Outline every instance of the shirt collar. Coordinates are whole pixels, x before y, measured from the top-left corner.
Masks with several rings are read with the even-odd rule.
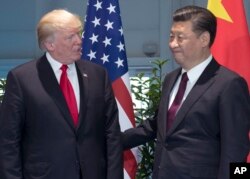
[[[49,53],[50,52],[46,52],[46,56],[54,72],[59,71],[57,70],[61,70],[60,69],[63,64],[54,59]],[[66,65],[68,66],[68,70],[71,71],[75,68],[75,63],[70,64]]]
[[[210,56],[205,60],[201,63],[197,65],[188,71],[187,74],[188,78],[190,83],[195,83],[198,79],[207,66],[211,61],[212,60],[212,56],[210,53]],[[182,69],[182,73],[186,72],[184,71],[186,70]]]

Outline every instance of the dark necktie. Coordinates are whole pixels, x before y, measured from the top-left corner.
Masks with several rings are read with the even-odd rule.
[[[171,127],[175,118],[176,113],[179,108],[182,101],[183,96],[186,89],[186,85],[188,80],[188,77],[186,72],[185,71],[182,75],[181,81],[179,87],[179,88],[174,100],[167,113],[167,132]]]
[[[64,95],[66,101],[72,117],[73,118],[73,122],[75,126],[77,126],[78,120],[78,111],[76,99],[74,92],[74,91],[70,82],[67,76],[67,70],[68,66],[66,65],[62,65],[60,69],[62,70],[62,72],[60,80],[60,86]]]

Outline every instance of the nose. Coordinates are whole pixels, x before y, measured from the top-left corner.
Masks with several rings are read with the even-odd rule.
[[[169,47],[172,48],[178,47],[179,44],[178,43],[176,38],[174,38],[170,40],[169,43]]]

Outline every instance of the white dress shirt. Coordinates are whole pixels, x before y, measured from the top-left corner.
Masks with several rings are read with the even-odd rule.
[[[75,65],[75,63],[73,63],[68,65],[67,74],[67,75],[72,86],[75,94],[78,110],[79,113],[80,100],[79,85],[78,81],[78,77]],[[60,79],[62,71],[60,69],[63,64],[62,64],[54,59],[48,52],[46,52],[46,56],[53,70],[55,75],[58,82],[59,83],[60,83]]]
[[[186,98],[193,87],[202,73],[210,62],[211,62],[212,58],[212,55],[210,55],[206,60],[199,64],[194,67],[188,71],[187,72],[188,79],[186,89],[180,106],[181,106],[183,102]],[[168,110],[173,102],[178,90],[180,83],[182,74],[186,71],[183,68],[181,74],[178,78],[170,95],[170,99],[168,108]]]

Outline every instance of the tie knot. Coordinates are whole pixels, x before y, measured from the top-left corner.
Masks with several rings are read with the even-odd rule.
[[[181,81],[186,82],[189,80],[187,74],[187,72],[184,72],[182,75]]]
[[[61,72],[66,72],[68,67],[68,66],[64,64],[59,68],[63,71]]]

